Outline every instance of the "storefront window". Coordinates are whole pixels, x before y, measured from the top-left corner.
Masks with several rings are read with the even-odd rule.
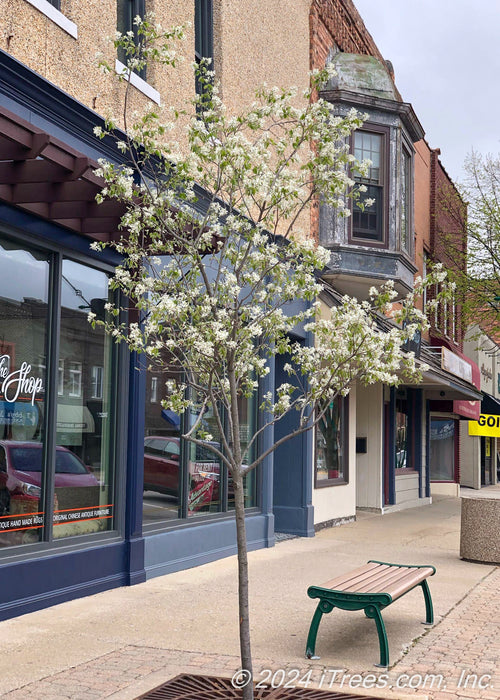
[[[10,546],[38,542],[43,536],[44,517],[43,494],[44,483],[42,466],[45,452],[44,418],[46,394],[46,366],[40,359],[40,352],[47,346],[49,282],[49,258],[43,254],[25,249],[0,238],[0,484],[0,546]]]
[[[395,457],[395,469],[409,468],[411,467],[409,458],[408,443],[408,416],[407,401],[403,399],[396,399],[396,439],[395,448],[396,452]]]
[[[181,438],[182,431],[193,425],[198,415],[195,407],[187,411],[182,417],[167,409],[162,408],[162,402],[167,396],[166,382],[175,376],[150,367],[147,371],[146,388],[146,403],[144,454],[144,484],[143,523],[149,524],[176,519],[188,519],[221,513],[234,509],[234,494],[230,476],[219,458],[210,448],[222,449],[222,441],[213,408],[206,406],[199,426],[211,436],[211,440],[199,445]],[[255,428],[255,401],[243,399],[239,410],[242,420],[240,428],[243,450],[248,445]],[[245,480],[245,506],[251,507],[256,505],[256,475],[253,471]]]
[[[430,445],[430,478],[434,481],[454,481],[455,463],[455,421],[451,419],[439,418],[431,418]]]
[[[101,327],[92,328],[87,320],[88,312],[98,307],[102,310],[108,298],[108,278],[106,274],[65,258],[62,269],[62,292],[59,373],[65,368],[62,393],[58,392],[55,490],[57,507],[54,523],[54,538],[107,530],[111,527],[113,503],[111,486],[113,482],[110,456],[111,418],[112,343]]]
[[[315,486],[322,486],[348,482],[347,457],[348,434],[347,429],[347,399],[337,397],[328,407],[315,429]]]
[[[15,546],[111,529],[113,517],[113,483],[111,445],[113,414],[111,397],[113,346],[102,330],[93,330],[87,320],[88,311],[95,306],[98,299],[101,310],[108,295],[107,274],[68,260],[63,260],[61,277],[59,254],[39,252],[0,237],[0,546]],[[97,378],[92,368],[101,367],[101,397],[96,396]],[[61,303],[56,303],[58,286],[61,285]],[[54,358],[52,348],[58,347],[60,356]],[[53,415],[56,420],[48,420],[47,415]]]

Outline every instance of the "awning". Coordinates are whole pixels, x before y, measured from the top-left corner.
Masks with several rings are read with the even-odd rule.
[[[422,388],[428,390],[435,390],[440,392],[444,392],[444,396],[437,396],[434,398],[442,398],[446,400],[459,400],[464,399],[468,401],[481,401],[482,397],[481,392],[475,389],[472,385],[462,381],[452,375],[445,372],[439,372],[431,369],[423,373],[423,378],[422,383],[416,385],[416,388]]]
[[[109,241],[118,236],[120,220],[125,211],[123,203],[111,199],[98,204],[95,198],[105,184],[103,179],[94,174],[98,163],[0,105],[0,201],[4,201],[94,239]]]
[[[87,406],[68,404],[63,404],[59,403],[57,407],[57,431],[63,433],[95,433],[95,425],[94,420]]]
[[[171,410],[169,409],[162,409],[161,414],[162,418],[168,422],[176,428],[179,428],[180,424],[180,416]]]
[[[492,396],[488,394],[483,393],[481,405],[481,414],[492,415],[500,415],[500,401]]]

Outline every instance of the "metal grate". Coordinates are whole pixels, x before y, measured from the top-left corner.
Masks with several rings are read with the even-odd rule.
[[[232,686],[231,679],[217,677],[182,674],[136,698],[136,700],[231,700],[242,699],[242,691]],[[255,688],[255,700],[381,700],[370,696],[353,695],[339,692],[305,688],[280,688]]]

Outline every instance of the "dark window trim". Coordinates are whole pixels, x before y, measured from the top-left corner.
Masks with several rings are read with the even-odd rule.
[[[314,440],[314,454],[313,458],[314,480],[314,488],[319,489],[332,486],[343,485],[349,484],[349,461],[350,457],[349,442],[349,397],[340,397],[344,404],[343,409],[344,419],[344,427],[342,432],[342,436],[345,450],[344,476],[335,478],[321,479],[317,479],[316,458],[316,440]],[[314,434],[318,428],[318,424],[314,428]]]
[[[117,7],[117,29],[124,34],[129,31],[134,32],[134,43],[138,46],[139,40],[137,32],[137,28],[133,21],[136,16],[140,16],[143,20],[146,13],[146,0],[117,0],[116,9]],[[118,60],[122,63],[127,66],[127,57],[121,47],[119,47],[117,53]],[[134,70],[133,72],[146,82],[146,66],[140,70]],[[124,11],[123,26],[120,28],[120,18],[119,14],[120,4],[122,4],[122,10]],[[130,22],[127,21],[128,17],[128,13],[125,9],[126,7],[130,8]]]
[[[401,149],[401,162],[403,163],[405,152],[408,157],[409,170],[407,186],[408,187],[407,198],[408,209],[407,216],[407,232],[408,248],[403,247],[401,240],[401,216],[399,223],[399,248],[406,256],[413,260],[414,258],[415,243],[414,239],[415,235],[414,220],[414,158],[415,150],[409,141],[403,135]]]
[[[213,71],[213,56],[214,52],[213,47],[213,34],[214,30],[213,15],[213,4],[212,0],[195,0],[195,20],[194,24],[195,34],[195,62],[198,67],[203,58],[212,60],[209,70]],[[202,95],[205,87],[197,74],[195,78],[195,89],[196,95]],[[198,105],[198,112],[202,111],[201,105]]]
[[[195,32],[197,31],[198,21],[201,23],[201,34],[195,36],[195,59],[197,62],[203,58],[208,58],[213,59],[213,4],[212,0],[195,0]],[[197,51],[198,39],[200,51]]]
[[[382,147],[381,162],[382,170],[381,185],[379,185],[382,189],[382,240],[374,240],[353,235],[353,219],[352,214],[354,205],[351,201],[351,215],[349,223],[348,241],[353,244],[371,247],[384,248],[388,248],[389,200],[390,164],[390,127],[370,122],[365,122],[363,126],[357,131],[382,135]],[[354,132],[350,137],[350,152],[354,154]]]

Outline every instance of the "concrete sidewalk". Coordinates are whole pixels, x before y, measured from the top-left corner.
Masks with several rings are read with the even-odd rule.
[[[278,669],[283,669],[285,682],[328,688],[389,697],[468,698],[500,699],[500,568],[466,562],[459,559],[460,499],[440,498],[429,506],[383,515],[360,513],[356,523],[321,531],[314,539],[288,539],[269,549],[250,553],[252,637],[255,681],[269,681]],[[95,699],[130,700],[180,673],[200,673],[231,676],[239,668],[238,649],[236,558],[232,557],[205,566],[154,579],[137,586],[113,590],[0,623],[0,696],[15,700]],[[322,659],[308,662],[304,657],[305,641],[316,602],[307,598],[306,589],[374,558],[397,563],[433,564],[438,572],[430,580],[436,623],[429,631],[420,622],[424,617],[424,604],[420,588],[411,592],[384,611],[392,667],[387,673],[373,667],[378,658],[378,640],[374,622],[359,614],[335,610],[321,622],[316,650]]]

